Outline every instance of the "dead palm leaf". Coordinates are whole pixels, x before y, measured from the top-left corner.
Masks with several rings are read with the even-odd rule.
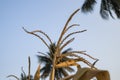
[[[83,68],[79,69],[73,78],[73,80],[89,80],[95,77],[96,77],[97,80],[110,80],[110,76],[108,71],[104,70],[101,70],[89,68]]]
[[[39,65],[34,76],[34,80],[39,80],[40,78],[40,65]]]

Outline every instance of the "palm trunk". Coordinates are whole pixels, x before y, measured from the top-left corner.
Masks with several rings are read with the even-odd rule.
[[[53,64],[52,71],[50,76],[50,80],[54,80],[55,76],[55,69],[56,61],[56,57],[58,50],[58,49],[57,47],[55,54],[54,53]]]

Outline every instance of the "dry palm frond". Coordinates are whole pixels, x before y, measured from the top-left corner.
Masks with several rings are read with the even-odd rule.
[[[73,27],[80,26],[79,24],[73,24],[68,27],[67,28],[65,31],[65,33],[70,29]]]
[[[59,68],[72,66],[77,66],[78,64],[77,65],[76,60],[72,59],[62,62],[60,62],[60,63],[55,65],[55,68]]]
[[[60,51],[66,46],[72,42],[75,38],[73,38],[69,40],[61,46]]]
[[[89,68],[82,68],[79,70],[78,71],[75,75],[73,79],[74,80],[89,80],[93,78],[94,77],[96,77],[97,80],[110,80],[110,76],[108,71],[104,70],[93,69]]]
[[[79,54],[82,54],[89,57],[90,58],[94,60],[98,60],[98,59],[93,57],[86,53],[85,52],[87,51],[70,51],[72,52],[68,52],[65,54],[61,54],[61,57],[63,55],[64,56],[68,56],[72,54],[77,54],[75,53]]]
[[[78,67],[77,72],[75,74],[67,76],[67,77],[60,79],[61,80],[70,80],[68,79],[77,80],[90,80],[95,77],[96,79],[97,80],[110,80],[110,75],[108,71],[106,70],[101,70],[89,68],[85,67],[87,68],[82,68]]]
[[[75,75],[74,74],[73,80],[82,80],[81,77],[90,69],[88,68],[80,68],[82,69],[78,69],[78,70]],[[86,78],[86,80],[87,80],[87,79]]]
[[[44,35],[45,37],[46,35],[46,37],[52,45],[52,40],[50,38],[46,33],[41,30],[35,30],[30,33],[34,33],[38,32]],[[26,31],[26,30],[23,26],[23,28],[27,33],[29,31]]]
[[[91,56],[85,53],[83,54],[86,55],[96,61],[93,63],[93,64],[89,62],[89,61],[82,57],[78,55],[73,53],[73,52],[77,52],[76,51],[70,52],[69,52],[65,54],[61,54],[58,59],[60,61],[62,58],[70,56],[70,57],[74,57],[78,58],[73,60],[79,60],[76,62],[81,61],[83,62],[92,68],[96,68],[94,67],[95,63],[99,60],[95,58],[94,58]],[[79,53],[85,52],[83,51],[79,51]]]
[[[69,55],[71,56],[78,57],[74,59],[72,59],[72,58],[66,61],[62,62],[61,62],[55,66],[57,67],[55,68],[65,67],[66,65],[66,67],[70,66],[74,66],[78,63],[75,62],[80,62],[80,61],[86,64],[92,68],[95,68],[96,69],[94,66],[96,62],[96,60],[93,64],[91,63],[87,60],[84,58],[74,54]],[[63,56],[63,58],[64,58],[64,57]]]
[[[64,40],[63,38],[60,44],[61,46],[65,40],[71,36],[78,33],[81,33],[87,30],[81,30],[83,31],[78,31],[70,33],[65,37],[64,36]]]
[[[72,13],[70,17],[68,19],[60,35],[59,39],[57,43],[57,46],[60,46],[60,44],[64,34],[65,34],[67,27],[72,18],[80,9],[78,9],[73,13]]]
[[[39,80],[40,78],[40,65],[39,65],[34,76],[34,80]]]
[[[37,37],[41,40],[42,40],[42,41],[48,48],[49,49],[50,49],[49,46],[43,38],[38,35],[34,33],[36,31],[31,32],[27,31],[23,26],[24,31]]]
[[[100,70],[100,71],[98,71],[98,73],[96,73],[96,78],[97,78],[97,80],[110,80],[110,75],[108,71],[105,70]],[[97,72],[97,71],[96,71]],[[95,73],[95,72],[94,73]]]
[[[56,64],[58,60],[56,58],[58,54],[59,56],[60,52],[60,45],[63,37],[66,31],[68,25],[73,16],[81,9],[77,9],[76,11],[72,13],[70,17],[68,19],[62,31],[58,40],[57,45],[56,51],[54,55],[53,66],[50,78],[50,80],[54,80],[55,68]],[[64,47],[65,46],[74,40],[74,38],[73,38],[69,40],[62,46]]]

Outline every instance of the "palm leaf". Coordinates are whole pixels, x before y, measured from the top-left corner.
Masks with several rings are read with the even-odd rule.
[[[46,63],[51,63],[52,62],[50,58],[46,56],[37,55],[37,56],[39,60],[39,62]]]
[[[48,48],[49,49],[50,49],[46,41],[41,37],[37,34],[34,33],[34,31],[32,32],[27,31],[23,26],[23,29],[26,33],[31,34],[39,38]]]
[[[60,46],[60,43],[62,39],[64,34],[65,34],[67,27],[69,23],[73,17],[80,9],[78,9],[72,13],[68,19],[60,35],[59,39],[57,43],[57,46]]]
[[[75,75],[73,79],[74,80],[89,80],[93,78],[94,77],[98,78],[96,79],[99,80],[110,80],[110,76],[108,71],[104,70],[100,70],[88,68],[82,68],[79,70],[78,71]]]
[[[55,68],[60,68],[72,66],[76,66],[77,65],[76,61],[77,62],[76,60],[72,59],[65,61],[55,65]]]
[[[74,74],[73,80],[83,80],[83,79],[81,79],[82,76],[86,74],[85,73],[90,69],[88,68],[80,68],[82,69],[79,68],[75,75]],[[84,80],[88,80],[89,79],[85,79]]]
[[[94,6],[96,2],[96,0],[85,0],[84,4],[82,6],[82,11],[84,12],[88,12],[92,11]]]
[[[40,78],[40,65],[39,65],[34,76],[34,80],[39,80]]]

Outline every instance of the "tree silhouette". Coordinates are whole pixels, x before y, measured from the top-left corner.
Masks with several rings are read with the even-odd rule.
[[[117,18],[119,18],[120,19],[120,0],[101,0],[101,5],[100,5],[100,14],[102,18],[104,18],[104,19],[108,19],[110,15],[112,18],[114,18],[113,14],[115,13],[115,15],[117,16]],[[85,2],[83,3],[83,5],[82,5],[82,12],[85,12],[86,13],[86,12],[91,12],[94,9],[94,6],[97,3],[97,0],[85,0]],[[113,12],[115,12],[113,13]]]

